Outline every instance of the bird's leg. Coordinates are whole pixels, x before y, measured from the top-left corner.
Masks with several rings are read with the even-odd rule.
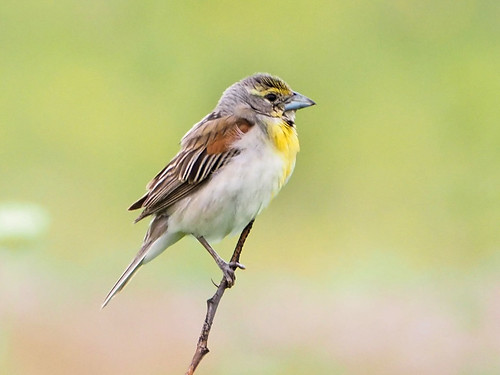
[[[235,272],[234,272],[236,268],[245,269],[244,265],[238,262],[227,262],[222,259],[206,240],[203,236],[200,236],[195,238],[199,239],[198,240],[205,248],[208,251],[222,271],[229,287],[233,286],[235,281]]]

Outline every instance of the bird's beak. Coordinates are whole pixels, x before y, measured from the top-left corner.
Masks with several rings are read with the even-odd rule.
[[[301,94],[297,92],[294,92],[293,95],[285,105],[284,110],[287,111],[296,110],[314,105],[316,104],[314,101]]]

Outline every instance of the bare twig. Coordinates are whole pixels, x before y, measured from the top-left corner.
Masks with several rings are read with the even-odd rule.
[[[192,375],[203,358],[209,351],[207,344],[209,335],[216,312],[220,301],[226,289],[229,287],[225,277],[223,277],[215,294],[211,298],[207,300],[207,312],[200,336],[198,340],[197,346],[190,365],[185,375]],[[246,239],[252,227],[254,220],[252,220],[243,230],[240,236],[234,251],[230,262],[234,262],[239,263],[240,256]]]

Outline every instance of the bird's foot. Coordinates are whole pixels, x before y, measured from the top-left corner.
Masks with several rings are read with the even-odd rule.
[[[220,265],[220,267],[224,275],[226,282],[227,286],[230,288],[234,285],[236,277],[235,274],[235,270],[238,268],[243,269],[247,268],[242,264],[237,262],[224,262],[224,263]]]

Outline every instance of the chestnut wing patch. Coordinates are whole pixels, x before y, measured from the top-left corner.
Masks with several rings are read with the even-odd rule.
[[[239,153],[238,149],[233,147],[234,143],[245,133],[249,131],[253,125],[247,120],[231,116],[215,118],[208,116],[205,122],[194,127],[183,139],[181,143],[181,150],[162,171],[157,174],[147,186],[148,192],[139,200],[130,206],[129,210],[144,208],[143,212],[137,217],[136,222],[150,215],[167,209],[199,188],[210,180],[210,176],[230,161],[233,157]]]

